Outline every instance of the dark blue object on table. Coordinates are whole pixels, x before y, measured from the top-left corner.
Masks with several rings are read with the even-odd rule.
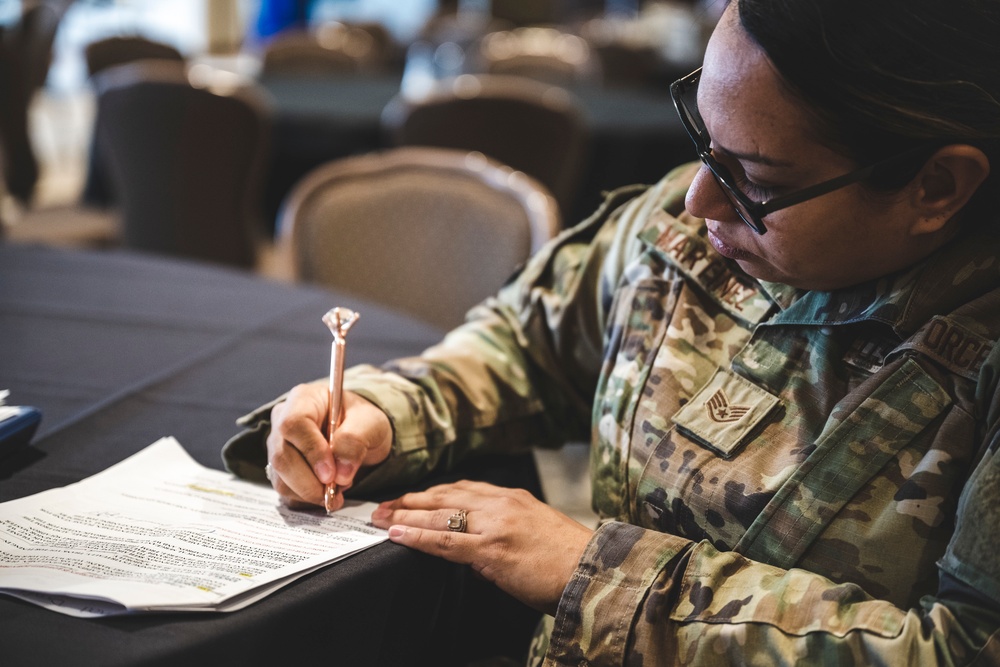
[[[21,450],[29,445],[36,431],[41,420],[41,413],[38,409],[28,406],[16,406],[17,413],[5,419],[0,422],[0,459],[5,457]]]

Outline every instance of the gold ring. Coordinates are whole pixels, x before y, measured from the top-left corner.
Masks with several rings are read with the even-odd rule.
[[[467,529],[467,510],[458,510],[456,513],[450,516],[447,522],[447,527],[449,531],[465,533]]]

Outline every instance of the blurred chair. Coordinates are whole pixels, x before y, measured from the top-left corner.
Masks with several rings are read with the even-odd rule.
[[[375,71],[385,66],[391,58],[394,45],[388,32],[377,28],[377,24],[353,24],[332,21],[321,24],[315,30],[292,30],[277,34],[265,47],[262,58],[261,72],[263,76],[274,75],[317,76]]]
[[[95,77],[97,96],[95,141],[106,160],[123,219],[123,246],[141,250],[247,267],[254,266],[261,225],[258,201],[268,135],[267,103],[256,88],[233,79],[231,73],[219,72],[222,78],[193,87],[180,63],[146,60],[107,69]]]
[[[490,0],[490,12],[496,18],[507,21],[519,26],[563,23],[570,19],[575,3],[568,3],[563,0]]]
[[[454,43],[464,48],[477,42],[487,34],[511,29],[515,27],[512,23],[498,19],[484,13],[439,11],[430,17],[422,27],[418,36],[418,40],[430,43],[435,46],[448,42]]]
[[[584,38],[549,27],[523,27],[510,30],[490,33],[481,40],[478,51],[479,70],[492,74],[524,76],[552,84],[570,87],[580,83],[597,82],[601,79],[599,63]]]
[[[603,86],[639,87],[659,85],[661,90],[669,89],[670,75],[662,73],[665,67],[658,53],[651,47],[612,42],[591,45],[592,50],[596,55],[601,67]]]
[[[147,59],[169,60],[177,62],[184,62],[184,57],[175,47],[137,35],[129,36],[113,36],[90,43],[85,48],[85,59],[89,76],[93,77],[96,74],[110,67]]]
[[[31,204],[39,174],[38,162],[28,131],[28,109],[36,92],[44,86],[52,59],[52,47],[59,24],[71,0],[36,0],[22,3],[19,19],[9,26],[0,26],[0,161],[4,162],[0,172],[5,182],[5,190],[25,205]]]
[[[671,82],[693,68],[685,63],[671,65],[662,53],[666,42],[677,42],[678,38],[671,39],[669,31],[664,34],[663,22],[640,18],[633,19],[613,16],[603,16],[590,19],[579,26],[579,34],[588,44],[600,63],[603,85],[610,86],[654,87],[665,91]],[[689,43],[692,39],[690,33],[700,31],[687,25],[677,29],[681,41]],[[677,20],[667,18],[667,25],[677,25]]]
[[[389,142],[396,145],[429,146],[477,151],[537,179],[554,194],[564,214],[570,210],[583,173],[587,150],[587,124],[579,103],[571,94],[561,88],[521,77],[463,75],[453,79],[440,81],[419,98],[399,93],[384,109],[381,121]]]
[[[175,47],[137,35],[106,37],[88,44],[85,48],[84,55],[88,73],[91,78],[109,68],[142,60],[162,60],[184,64],[185,58]],[[82,199],[85,204],[101,207],[109,207],[114,203],[110,185],[107,180],[105,161],[95,143],[91,148],[86,179],[83,189]]]
[[[358,38],[360,33],[366,34],[371,40],[362,40],[371,46],[365,50],[367,55],[362,62],[362,67],[367,70],[378,69],[393,69],[397,70],[401,67],[405,51],[385,25],[377,21],[327,21],[317,25],[314,29],[317,39],[321,44],[342,39]]]
[[[432,148],[401,148],[335,160],[312,171],[291,191],[279,220],[279,251],[292,263],[296,279],[325,285],[391,306],[445,330],[460,324],[469,308],[496,292],[529,255],[558,231],[560,218],[554,199],[539,182],[476,153]]]
[[[52,59],[54,41],[61,21],[72,0],[35,0],[22,3],[22,13],[14,34],[15,38],[14,47],[19,53],[29,97],[45,84]]]
[[[3,180],[2,190],[14,197],[23,205],[30,205],[39,175],[39,167],[28,129],[28,109],[30,102],[25,76],[18,53],[3,38],[4,34],[0,32],[0,176]]]

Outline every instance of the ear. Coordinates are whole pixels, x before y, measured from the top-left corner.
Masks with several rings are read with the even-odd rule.
[[[918,214],[910,228],[912,235],[935,233],[945,227],[966,204],[990,173],[989,158],[978,148],[963,144],[955,144],[943,147],[934,153],[925,163],[913,182],[917,185],[913,195],[913,202]]]

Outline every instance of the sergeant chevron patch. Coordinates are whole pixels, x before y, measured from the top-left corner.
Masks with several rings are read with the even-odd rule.
[[[746,442],[756,434],[766,418],[781,401],[773,394],[726,369],[718,369],[712,378],[672,419],[682,433],[726,458],[730,458]]]

